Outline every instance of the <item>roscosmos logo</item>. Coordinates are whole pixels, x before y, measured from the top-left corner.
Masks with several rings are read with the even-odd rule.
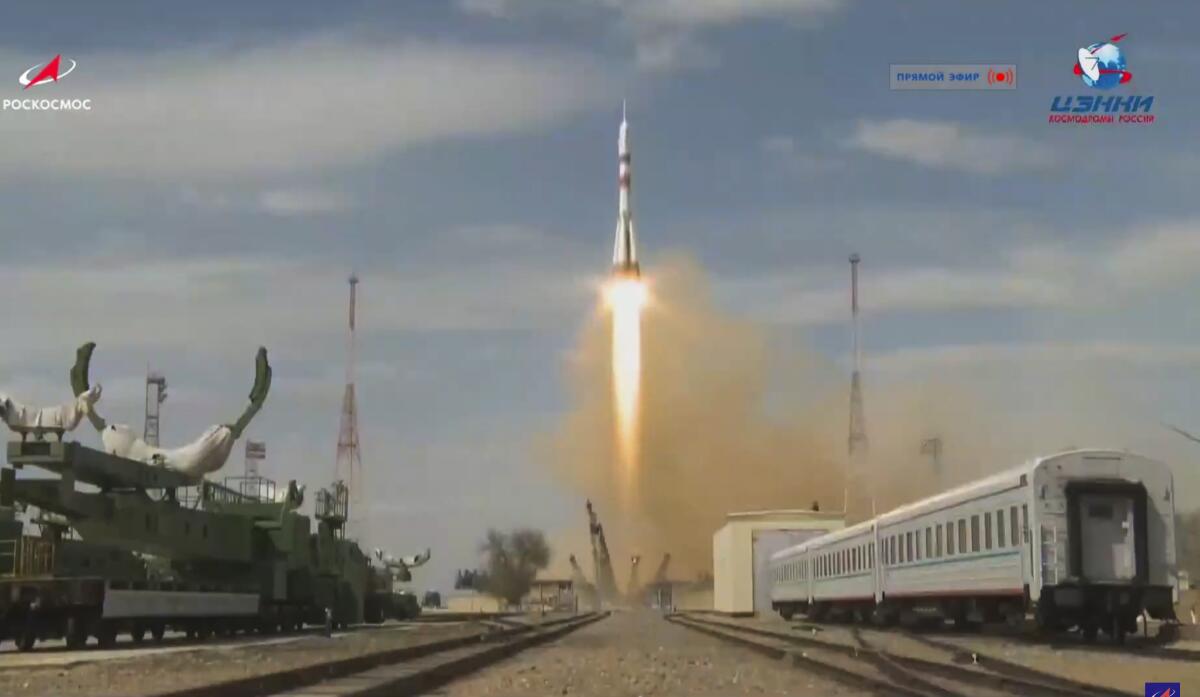
[[[55,82],[73,72],[77,66],[77,62],[72,59],[67,59],[70,63],[70,67],[61,72],[62,57],[60,53],[47,63],[34,65],[21,74],[17,81],[26,89],[50,82]],[[41,68],[33,78],[29,76]]]
[[[69,58],[64,60],[60,53],[48,62],[34,64],[20,73],[17,80],[23,91],[35,87],[58,82],[75,71],[78,65],[77,61]],[[48,98],[44,99],[26,98],[5,98],[0,101],[0,107],[4,111],[91,111],[93,101],[89,98]]]

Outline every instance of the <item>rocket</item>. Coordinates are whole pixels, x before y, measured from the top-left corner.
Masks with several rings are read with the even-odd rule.
[[[616,227],[613,260],[613,275],[637,278],[641,275],[636,252],[636,241],[630,202],[631,194],[631,155],[628,138],[628,126],[623,105],[622,121],[619,128],[618,145],[618,218]]]

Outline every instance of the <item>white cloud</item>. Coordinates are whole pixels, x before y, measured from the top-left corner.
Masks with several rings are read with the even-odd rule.
[[[346,269],[325,259],[291,259],[268,256],[226,256],[144,259],[140,255],[93,257],[35,265],[0,264],[9,306],[24,309],[6,319],[5,357],[10,361],[40,355],[55,345],[68,352],[87,339],[114,348],[241,356],[249,345],[279,347],[294,358],[319,356],[340,343],[345,310]],[[594,267],[595,250],[547,233],[509,225],[447,231],[392,266],[381,265],[362,270],[359,294],[362,327],[364,332],[530,330],[561,326],[585,314],[593,299],[587,270]],[[478,240],[477,247],[463,243],[470,237]]]
[[[638,68],[650,72],[671,72],[686,68],[707,68],[719,64],[719,57],[699,42],[693,34],[687,32],[669,31],[661,32],[649,32],[637,40],[635,50],[635,62]]]
[[[280,189],[261,192],[258,203],[264,211],[271,214],[284,217],[334,213],[344,211],[352,206],[352,199],[344,193],[309,189]]]
[[[1194,270],[1200,267],[1200,218],[1138,226],[1113,241],[1087,246],[1052,246],[1042,243],[1023,243],[974,265],[873,268],[862,279],[863,312],[868,313],[931,312],[962,309],[1049,309],[1091,312],[1198,280]],[[722,282],[722,288],[735,304],[760,318],[771,321],[807,325],[844,321],[846,316],[845,267],[820,266],[792,269]]]
[[[339,34],[242,49],[219,47],[128,55],[99,55],[82,58],[76,75],[56,87],[56,97],[91,97],[94,108],[88,112],[5,112],[0,120],[0,175],[43,171],[100,174],[107,177],[186,177],[287,172],[364,161],[401,148],[449,139],[515,132],[540,127],[615,97],[607,76],[585,55],[559,51],[487,47],[417,41],[383,42]]]
[[[603,0],[607,5],[618,8],[635,22],[659,25],[690,26],[710,26],[734,23],[754,19],[801,17],[832,11],[845,4],[840,0]]]
[[[717,54],[705,46],[701,36],[705,30],[756,20],[799,20],[822,16],[845,5],[844,0],[457,0],[459,9],[469,14],[507,20],[523,16],[556,16],[590,24],[607,20],[614,22],[634,43],[637,68],[653,72],[663,72],[689,68],[711,67],[720,61]]]
[[[928,167],[991,175],[1044,168],[1053,165],[1056,161],[1047,146],[1023,137],[976,132],[958,123],[946,121],[924,121],[908,119],[894,119],[886,121],[860,121],[855,131],[846,141],[847,146],[892,159],[904,160]]]
[[[1081,362],[1113,362],[1125,366],[1156,367],[1200,367],[1200,347],[1188,346],[1101,341],[1088,342],[1016,343],[997,343],[963,344],[908,348],[871,355],[869,369],[885,373],[904,374],[939,371],[953,369],[969,369],[984,365],[1011,364],[1025,369],[1036,364],[1077,364]]]

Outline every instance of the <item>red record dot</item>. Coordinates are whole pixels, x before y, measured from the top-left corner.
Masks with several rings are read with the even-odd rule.
[[[1001,72],[1002,73],[997,73],[996,78],[997,82],[1004,82],[1006,78],[1005,74]]]

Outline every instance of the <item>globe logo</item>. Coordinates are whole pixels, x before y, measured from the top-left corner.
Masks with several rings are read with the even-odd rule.
[[[1078,50],[1078,60],[1074,67],[1074,74],[1079,75],[1086,86],[1101,89],[1110,89],[1118,85],[1129,82],[1133,74],[1126,70],[1127,63],[1122,50],[1115,44],[1127,35],[1120,34],[1105,42],[1099,42]]]

